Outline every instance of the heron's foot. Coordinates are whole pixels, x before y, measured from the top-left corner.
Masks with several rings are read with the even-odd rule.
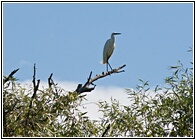
[[[109,75],[112,75],[110,74],[114,71],[113,70],[112,68],[111,71],[109,71],[105,72]]]

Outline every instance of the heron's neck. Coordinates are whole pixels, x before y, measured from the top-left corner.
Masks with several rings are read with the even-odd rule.
[[[112,34],[111,38],[115,43],[115,38]]]

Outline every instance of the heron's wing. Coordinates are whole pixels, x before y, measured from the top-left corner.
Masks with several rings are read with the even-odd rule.
[[[114,49],[114,45],[113,43],[111,49],[110,48],[107,55],[109,56],[107,56],[108,58],[109,59],[113,53]]]
[[[103,59],[102,63],[104,64],[108,62],[108,60],[112,54],[114,50],[114,41],[112,39],[108,39],[105,44],[103,52]]]

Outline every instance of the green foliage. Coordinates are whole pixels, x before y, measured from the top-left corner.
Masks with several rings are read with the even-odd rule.
[[[166,78],[165,81],[168,86],[163,88],[156,86],[154,90],[150,90],[148,82],[145,82],[140,79],[141,85],[136,86],[136,90],[126,89],[128,96],[130,100],[130,105],[126,106],[120,105],[117,100],[111,99],[112,104],[110,105],[106,102],[103,101],[98,103],[100,110],[104,113],[102,121],[110,123],[111,127],[110,131],[107,134],[108,137],[164,137],[170,136],[171,137],[184,137],[182,136],[193,137],[193,78],[192,69],[184,69],[182,65],[179,60],[179,66],[172,66],[171,68],[173,72],[172,76]]]
[[[86,116],[86,112],[82,112],[77,108],[81,106],[81,102],[86,99],[84,95],[79,95],[75,93],[71,92],[66,92],[62,89],[57,87],[44,89],[45,90],[38,90],[35,98],[32,104],[32,108],[29,108],[30,101],[33,100],[31,96],[33,92],[33,88],[28,90],[20,86],[20,84],[16,82],[10,81],[4,85],[3,97],[4,103],[3,102],[4,120],[4,136],[8,136],[10,137],[15,136],[38,137],[68,137],[79,136],[81,137],[95,135],[93,134],[97,131],[94,126],[96,126],[93,121],[92,121]],[[28,118],[27,116],[28,112],[30,112]]]
[[[136,86],[136,90],[126,89],[127,95],[130,101],[130,105],[121,105],[117,99],[111,98],[111,103],[104,101],[99,101],[97,104],[103,115],[101,119],[97,121],[88,119],[87,112],[81,111],[82,103],[85,99],[86,95],[73,92],[67,92],[63,89],[54,85],[52,87],[41,90],[37,90],[36,97],[32,96],[34,92],[34,86],[27,89],[20,85],[14,77],[10,78],[3,86],[3,136],[6,137],[80,137],[101,137],[99,136],[108,137],[165,137],[169,136],[173,137],[182,136],[193,137],[193,77],[192,68],[186,70],[179,61],[177,66],[171,66],[172,75],[165,79],[165,87],[156,86],[153,90],[149,88],[149,83],[140,79],[139,80],[141,84]],[[32,101],[32,107],[30,105]]]

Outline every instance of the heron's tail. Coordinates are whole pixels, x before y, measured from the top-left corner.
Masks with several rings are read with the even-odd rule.
[[[99,63],[103,64],[107,63],[103,61],[103,60]]]

